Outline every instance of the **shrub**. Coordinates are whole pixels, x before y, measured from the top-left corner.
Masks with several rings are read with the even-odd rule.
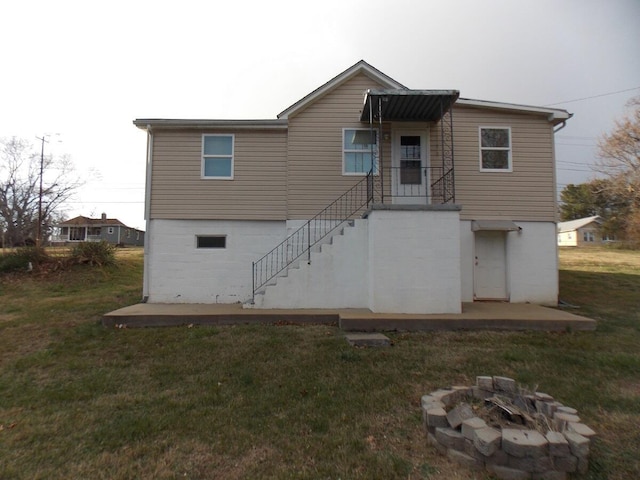
[[[30,266],[34,268],[45,262],[49,259],[44,249],[35,247],[21,247],[10,253],[6,254],[0,256],[0,273],[5,273],[19,271],[25,271],[29,270]]]
[[[97,266],[104,266],[113,265],[115,262],[115,247],[104,241],[99,242],[85,242],[77,244],[73,249],[71,253],[71,258],[75,263],[86,264]]]

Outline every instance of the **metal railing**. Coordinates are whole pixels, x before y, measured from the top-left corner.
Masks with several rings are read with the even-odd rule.
[[[85,237],[79,238],[81,237],[69,239],[69,235],[52,235],[48,241],[59,243],[64,242],[73,242],[77,243],[86,242],[99,242],[103,240],[100,235],[89,235]]]
[[[252,264],[253,272],[253,296],[270,281],[301,257],[306,254],[309,263],[311,259],[311,248],[345,222],[353,218],[373,201],[374,195],[374,183],[376,176],[370,171],[367,175],[346,192],[294,232],[268,253]]]
[[[437,166],[423,167],[419,166],[415,167],[390,167],[390,197],[412,199],[412,201],[421,204],[443,204],[452,201],[454,197],[454,187],[453,168],[447,168],[446,170],[441,166]]]

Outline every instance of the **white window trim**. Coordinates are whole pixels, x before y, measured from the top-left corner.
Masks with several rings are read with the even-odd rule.
[[[107,234],[112,235],[114,232],[114,227],[110,227],[112,226],[108,227],[107,228]]]
[[[235,148],[235,134],[203,134],[201,141],[201,179],[208,180],[234,180]],[[222,177],[218,176],[205,176],[205,156],[204,152],[205,144],[205,137],[215,137],[213,136],[224,137],[231,137],[232,142],[231,163],[231,175]],[[229,155],[206,155],[206,158],[227,158]]]
[[[511,173],[513,170],[512,143],[512,136],[511,127],[507,126],[479,126],[478,130],[479,152],[479,166],[480,172],[503,173]],[[509,147],[482,147],[482,129],[501,129],[508,130],[509,136]],[[508,151],[508,168],[504,169],[490,168],[483,168],[482,155],[483,150],[491,150]]]
[[[345,133],[346,130],[355,130],[371,132],[371,128],[353,127],[343,127],[341,135],[342,168],[342,176],[366,176],[368,172],[345,172],[345,153],[350,152],[361,152],[364,150],[349,150],[345,149],[344,145]],[[380,133],[377,128],[373,130],[376,131],[376,136],[377,140],[375,152],[374,165],[378,167],[380,143]],[[378,175],[379,168],[374,168],[374,175]]]

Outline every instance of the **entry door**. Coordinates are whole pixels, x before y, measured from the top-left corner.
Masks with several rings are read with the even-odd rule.
[[[427,169],[427,154],[426,133],[418,131],[402,131],[395,134],[392,170],[392,194],[394,198],[394,203],[415,204],[427,204],[427,184],[428,180]]]
[[[505,232],[497,231],[477,231],[475,234],[475,256],[474,279],[474,298],[478,300],[508,300],[507,281],[506,254],[506,236]]]

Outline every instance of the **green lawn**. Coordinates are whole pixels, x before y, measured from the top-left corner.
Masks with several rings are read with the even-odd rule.
[[[592,448],[591,470],[586,478],[620,480],[640,477],[640,252],[562,250],[561,298],[582,307],[577,312],[599,320],[596,332],[539,333],[479,332],[391,334],[395,346],[385,349],[356,349],[349,347],[338,328],[325,326],[253,326],[140,329],[107,329],[98,324],[102,313],[137,302],[141,297],[142,256],[139,250],[123,250],[116,267],[97,270],[82,266],[43,278],[8,276],[0,279],[0,479],[141,478],[236,479],[245,478],[328,478],[487,479],[483,472],[471,472],[451,464],[426,445],[421,423],[420,396],[443,385],[472,384],[476,375],[505,375],[550,394],[580,411],[581,418],[599,434]]]

